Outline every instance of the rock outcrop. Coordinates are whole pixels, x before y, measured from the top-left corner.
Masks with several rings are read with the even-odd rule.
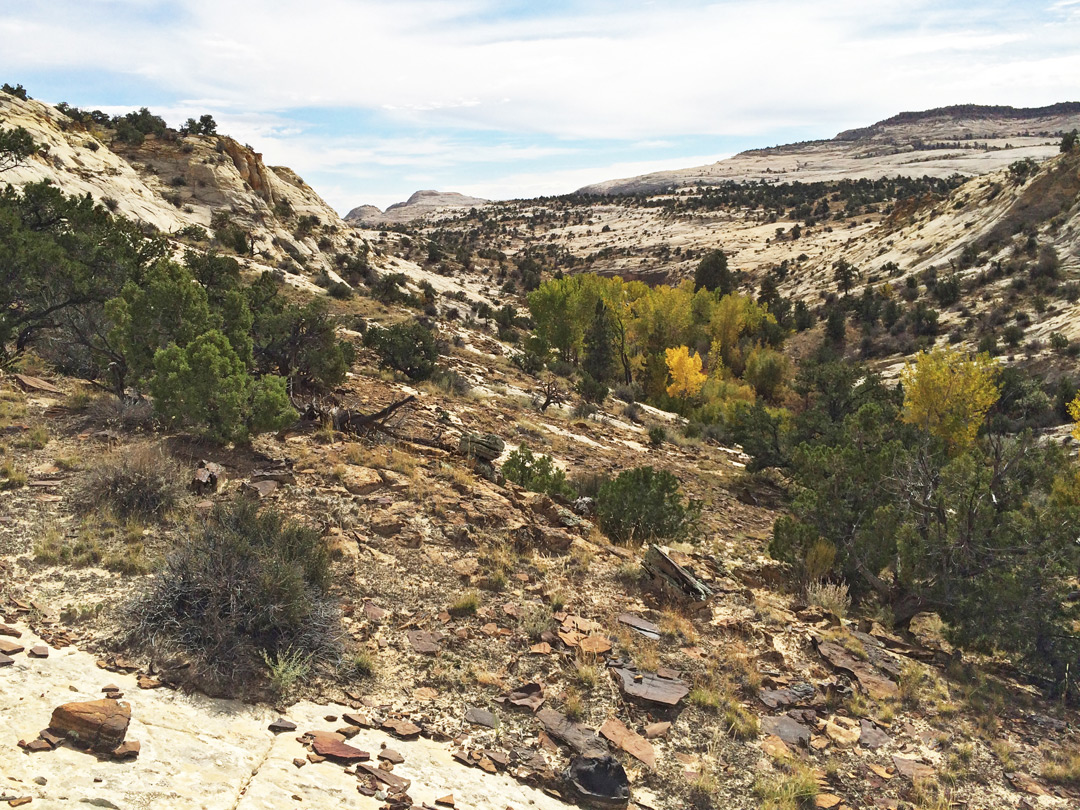
[[[410,223],[423,218],[434,219],[462,210],[486,205],[491,201],[481,198],[473,197],[454,192],[442,192],[434,190],[420,190],[411,195],[407,201],[393,204],[383,211],[372,205],[363,205],[353,209],[345,216],[345,221],[358,227],[370,227],[385,224],[401,224]]]

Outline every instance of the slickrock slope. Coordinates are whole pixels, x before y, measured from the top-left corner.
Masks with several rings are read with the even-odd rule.
[[[363,780],[334,761],[308,762],[309,751],[296,738],[305,732],[350,726],[341,717],[357,710],[352,706],[303,702],[285,708],[283,714],[297,729],[275,733],[268,728],[282,715],[268,708],[159,688],[140,688],[137,675],[101,669],[95,656],[73,647],[52,650],[47,660],[20,655],[0,675],[0,714],[4,728],[0,746],[0,801],[31,797],[30,810],[55,810],[72,806],[174,808],[209,810],[267,810],[293,804],[323,808],[380,808],[385,802],[357,791]],[[379,729],[357,729],[349,745],[368,751],[373,765],[385,747],[397,752],[402,760],[394,766],[391,776],[411,781],[408,791],[418,807],[452,795],[456,806],[476,810],[503,810],[508,806],[553,810],[571,806],[502,774],[489,774],[454,761],[450,745],[425,739],[403,740]],[[67,745],[28,754],[13,744],[18,739],[32,740],[48,725],[53,707],[72,700],[97,700],[105,683],[118,686],[132,711],[128,737],[141,743],[138,756],[117,761],[93,756]],[[19,624],[25,643],[42,643]]]
[[[82,125],[48,104],[0,93],[0,125],[6,128],[24,127],[38,143],[47,147],[20,166],[5,172],[0,181],[17,185],[49,179],[68,194],[88,194],[117,213],[146,224],[163,233],[175,235],[194,225],[207,230],[212,236],[219,227],[233,225],[246,235],[246,248],[239,252],[255,265],[305,276],[320,272],[334,273],[333,256],[340,251],[351,254],[364,249],[361,241],[330,206],[291,169],[264,165],[261,155],[228,137],[191,135],[171,141],[150,136],[138,147],[111,141],[100,127]]]

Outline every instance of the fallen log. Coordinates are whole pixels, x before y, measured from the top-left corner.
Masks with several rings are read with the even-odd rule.
[[[291,426],[278,433],[277,438],[282,441],[290,433],[304,432],[316,429],[328,420],[335,431],[357,435],[367,432],[372,429],[387,430],[386,423],[398,410],[415,402],[417,397],[410,395],[393,403],[374,413],[368,414],[348,409],[336,407],[326,410],[312,403],[305,408],[300,419]]]

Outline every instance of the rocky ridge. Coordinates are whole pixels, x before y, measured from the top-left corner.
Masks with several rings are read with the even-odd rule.
[[[89,195],[112,210],[174,238],[194,226],[213,234],[224,223],[238,227],[245,234],[246,250],[238,251],[252,271],[276,270],[284,273],[295,285],[312,287],[310,276],[325,272],[338,282],[333,255],[340,252],[352,254],[365,249],[362,242],[314,190],[289,168],[267,166],[258,153],[228,137],[193,135],[171,140],[149,136],[140,147],[109,140],[100,128],[77,123],[49,104],[0,93],[0,122],[6,127],[24,127],[43,149],[21,165],[3,173],[3,182],[18,185],[49,180],[69,194]],[[298,225],[304,217],[308,224],[302,230]]]
[[[432,190],[421,190],[412,194],[407,201],[391,204],[384,212],[372,205],[364,205],[354,208],[346,214],[345,221],[360,227],[369,227],[382,225],[411,223],[423,219],[434,221],[453,215],[461,209],[481,208],[492,201],[453,192],[444,192]]]
[[[1014,110],[1009,114],[998,108],[971,106],[902,114],[865,128],[844,131],[831,139],[747,151],[713,164],[604,181],[583,187],[575,193],[592,195],[655,194],[669,190],[713,185],[731,181],[779,183],[902,176],[946,177],[958,173],[969,177],[990,173],[1026,157],[1041,162],[1056,153],[1061,134],[1080,126],[1080,104],[1063,104],[1045,108]]]

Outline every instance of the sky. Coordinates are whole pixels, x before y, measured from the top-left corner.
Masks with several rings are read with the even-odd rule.
[[[962,103],[1034,106],[1080,99],[1080,0],[872,0],[534,0],[192,0],[172,3],[155,0],[0,0],[0,81],[23,84],[33,98],[118,113],[145,105],[174,125],[210,112],[223,132],[257,149],[268,164],[290,166],[341,213],[361,204],[389,205],[427,187],[499,199],[566,193],[592,182],[708,163],[748,148],[822,138],[905,111]]]

